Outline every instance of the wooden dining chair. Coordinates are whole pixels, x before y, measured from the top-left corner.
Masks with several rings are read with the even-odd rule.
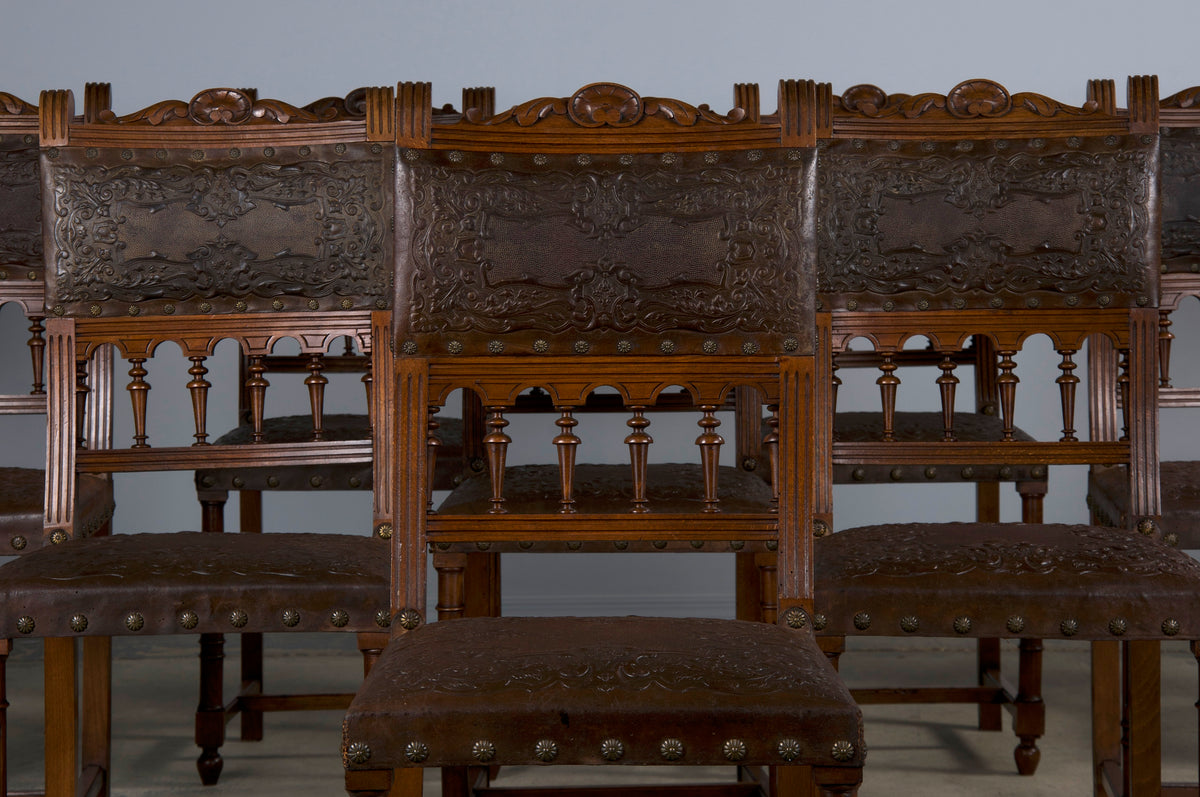
[[[1200,566],[1159,539],[1155,389],[1157,363],[1159,232],[1155,197],[1158,173],[1157,86],[1155,78],[1129,79],[1129,113],[1117,113],[1111,85],[1092,86],[1097,99],[1075,108],[1036,94],[1011,94],[993,81],[965,81],[946,94],[890,95],[872,87],[858,87],[841,98],[842,115],[830,115],[841,136],[824,131],[818,187],[819,274],[859,285],[832,314],[831,350],[842,352],[853,338],[865,338],[885,360],[912,336],[925,336],[938,351],[957,351],[971,335],[988,335],[997,349],[1003,435],[985,444],[956,440],[953,391],[942,392],[946,439],[922,445],[898,441],[890,434],[899,378],[881,383],[879,437],[876,442],[833,446],[835,462],[870,461],[901,466],[917,461],[1126,465],[1133,523],[1121,529],[1075,524],[898,523],[839,530],[816,541],[816,624],[828,650],[837,656],[847,636],[1005,637],[1018,640],[1023,654],[1015,692],[992,690],[1016,707],[1017,759],[1038,757],[1036,742],[1044,730],[1044,707],[1039,693],[1042,638],[1086,640],[1093,643],[1093,739],[1096,794],[1157,795],[1161,790],[1158,645],[1165,638],[1196,639],[1200,631],[1194,596],[1200,584]],[[1021,405],[1018,354],[1034,335],[1046,335],[1058,354],[1061,425],[1057,439],[1021,442],[1012,430]],[[1121,354],[1124,413],[1113,436],[1093,428],[1089,440],[1076,429],[1077,353],[1104,338]],[[978,700],[979,689],[941,687],[946,701]]]
[[[1200,407],[1200,388],[1193,384],[1181,384],[1171,370],[1172,352],[1192,352],[1192,340],[1174,334],[1172,316],[1189,297],[1200,298],[1200,227],[1197,223],[1200,194],[1196,181],[1200,173],[1200,87],[1191,87],[1160,100],[1161,174],[1159,188],[1159,204],[1162,221],[1162,270],[1159,286],[1159,365],[1158,404],[1163,410],[1181,409],[1185,412],[1167,414],[1168,419],[1185,415],[1186,408]],[[1162,525],[1167,541],[1184,549],[1200,549],[1200,462],[1193,460],[1166,460],[1159,463],[1159,476],[1162,499]],[[1088,500],[1099,522],[1126,527],[1130,521],[1130,506],[1124,485],[1128,477],[1121,467],[1095,467],[1089,473]],[[1092,413],[1099,418],[1112,418],[1120,400],[1115,363],[1107,355],[1088,360],[1090,378],[1095,386]]]
[[[201,465],[273,467],[308,462],[358,462],[387,447],[387,415],[374,424],[372,441],[279,443],[262,435],[243,445],[216,445],[208,439],[208,404],[224,388],[206,366],[219,341],[232,339],[249,360],[254,423],[261,423],[267,382],[257,364],[284,338],[294,339],[305,356],[327,352],[347,335],[372,356],[375,370],[390,373],[390,350],[372,344],[387,326],[391,267],[392,89],[368,89],[365,118],[345,119],[224,88],[201,92],[189,102],[166,101],[126,116],[103,114],[94,121],[74,119],[70,92],[43,92],[40,119],[43,218],[54,220],[46,235],[48,391],[48,477],[43,536],[65,540],[0,567],[0,624],[6,636],[47,638],[47,793],[72,795],[80,776],[76,769],[75,640],[127,635],[194,633],[202,637],[201,671],[213,703],[199,706],[200,773],[211,782],[221,770],[225,717],[219,674],[221,632],[357,631],[367,667],[386,639],[387,568],[382,559],[391,525],[390,493],[380,490],[374,509],[374,534],[312,534],[228,535],[198,532],[124,533],[84,540],[71,497],[86,474],[189,470]],[[78,447],[78,404],[104,400],[87,367],[95,353],[111,349],[127,364],[131,447]],[[148,425],[151,384],[165,390],[172,382],[191,400],[192,427],[162,433]],[[107,761],[87,758],[83,780],[108,787]],[[307,699],[308,708],[344,708],[350,695],[315,695]],[[84,715],[85,727],[107,723],[107,706]],[[377,381],[375,403],[387,406],[389,380]]]
[[[592,84],[565,98],[540,98],[489,117],[471,115],[451,125],[430,120],[429,84],[401,84],[398,91],[397,299],[394,308],[397,392],[394,470],[398,512],[393,548],[393,637],[345,718],[343,753],[349,792],[356,794],[418,794],[423,768],[441,768],[444,794],[468,794],[489,786],[491,768],[519,764],[702,764],[771,770],[763,779],[728,783],[711,793],[852,794],[858,786],[863,753],[859,713],[814,643],[810,626],[811,479],[821,466],[811,432],[816,418],[811,248],[813,137],[793,98],[814,85],[788,83],[782,93],[786,123],[763,122],[754,85],[739,86],[731,113],[640,95],[618,84]],[[461,617],[433,622],[425,605],[426,549],[445,554],[485,549],[570,551],[775,550],[781,556],[774,622],[648,617]],[[434,511],[426,506],[434,451],[429,421],[457,388],[473,391],[485,407],[487,474],[465,483]],[[740,482],[738,469],[719,467],[718,409],[736,386],[754,390],[777,418],[774,491],[756,476]],[[689,463],[663,464],[651,453],[655,398],[679,386],[691,396],[699,431]],[[556,413],[545,422],[545,462],[507,467],[509,410],[533,387],[549,396]],[[630,464],[613,466],[583,464],[603,424],[587,412],[587,396],[610,387],[624,403]],[[443,596],[453,598],[453,578],[443,572]]]

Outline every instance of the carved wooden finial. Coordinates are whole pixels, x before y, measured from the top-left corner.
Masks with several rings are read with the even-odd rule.
[[[748,120],[753,123],[758,124],[760,120],[760,95],[758,83],[740,83],[734,85],[734,108],[739,108],[744,111]]]
[[[431,82],[400,82],[396,89],[396,104],[395,141],[397,145],[409,147],[429,147],[432,142],[432,97]]]
[[[39,133],[41,146],[63,146],[69,143],[69,124],[75,113],[73,93],[69,90],[49,90],[41,92],[39,104]]]
[[[394,141],[396,128],[395,95],[393,88],[389,87],[368,87],[364,89],[367,137],[368,141]]]
[[[104,82],[89,82],[85,84],[84,99],[84,122],[93,123],[99,121],[99,114],[103,111],[110,110],[112,105],[112,95],[111,84]]]
[[[494,116],[495,112],[495,89],[491,87],[472,87],[463,89],[462,96],[462,105],[464,115],[471,113],[473,118],[484,119]]]
[[[1095,102],[1100,112],[1106,115],[1114,115],[1117,107],[1115,81],[1108,79],[1093,79],[1088,81],[1087,88],[1087,101]]]
[[[779,86],[779,115],[781,127],[781,145],[786,146],[814,146],[819,138],[828,138],[832,136],[832,112],[833,98],[830,84],[806,80],[781,80]]]
[[[1150,133],[1157,134],[1159,129],[1158,76],[1131,76],[1128,80],[1127,99],[1129,108],[1131,131],[1137,133]]]

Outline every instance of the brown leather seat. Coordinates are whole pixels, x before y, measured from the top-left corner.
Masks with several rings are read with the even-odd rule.
[[[7,553],[27,553],[41,547],[44,543],[43,530],[45,482],[45,470],[30,468],[0,467],[0,551]],[[103,477],[88,475],[78,479],[75,512],[80,519],[80,532],[84,537],[100,531],[111,518],[114,510],[111,482]]]

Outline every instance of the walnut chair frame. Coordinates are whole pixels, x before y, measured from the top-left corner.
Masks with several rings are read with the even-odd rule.
[[[812,433],[816,419],[811,249],[812,134],[794,99],[815,84],[790,82],[782,86],[783,125],[760,119],[756,86],[738,86],[734,110],[725,116],[678,101],[644,97],[618,84],[591,84],[568,98],[540,98],[488,118],[472,113],[452,125],[431,121],[428,83],[398,86],[397,300],[395,305],[397,533],[393,540],[393,638],[345,718],[343,751],[349,793],[419,794],[423,767],[441,767],[444,794],[490,793],[492,768],[517,764],[736,764],[767,775],[687,793],[846,794],[856,792],[862,758],[859,713],[819,652],[809,627],[811,525],[808,482],[820,464]],[[426,622],[425,551],[476,551],[480,545],[546,550],[778,550],[777,624],[717,619],[472,617]],[[487,475],[460,487],[434,512],[426,507],[436,436],[426,431],[432,416],[456,388],[478,394],[486,413]],[[741,497],[721,487],[731,469],[718,468],[717,411],[737,387],[753,389],[780,421],[771,439],[775,492],[755,476],[758,493]],[[684,489],[661,485],[648,457],[647,411],[665,388],[684,386],[699,418],[698,457]],[[604,466],[575,465],[588,431],[587,397],[599,386],[615,387],[628,413],[630,461],[614,495]],[[508,413],[531,386],[543,389],[558,412],[546,438],[557,465],[506,467]],[[627,670],[631,656],[645,663],[647,680]]]
[[[1111,83],[1094,82],[1089,103],[1075,108],[1035,94],[1014,94],[989,81],[966,81],[946,94],[888,95],[874,87],[857,87],[844,95],[825,135],[819,181],[819,273],[850,282],[833,311],[831,349],[839,352],[855,337],[867,338],[885,357],[914,335],[926,336],[940,352],[958,350],[971,334],[988,334],[997,348],[1004,436],[985,445],[949,440],[923,446],[885,440],[835,451],[835,461],[856,459],[900,466],[942,458],[951,463],[1127,464],[1135,521],[1129,529],[1051,524],[893,524],[837,531],[816,544],[817,599],[815,620],[835,656],[845,635],[1017,637],[1023,650],[1016,701],[1017,756],[1035,756],[1044,721],[1040,696],[1029,691],[1040,682],[1041,638],[1072,638],[1093,643],[1093,741],[1096,794],[1154,795],[1161,794],[1158,641],[1200,635],[1192,605],[1200,566],[1158,539],[1157,432],[1154,393],[1157,364],[1157,84],[1154,78],[1129,79],[1130,112],[1118,114]],[[1018,442],[1012,432],[1018,382],[1014,357],[1032,334],[1048,335],[1060,356],[1061,434],[1057,440]],[[1080,441],[1075,426],[1075,354],[1103,338],[1121,353],[1124,414],[1118,434]],[[884,430],[894,397],[894,383],[880,386]],[[939,268],[955,263],[954,285],[939,283]],[[848,229],[835,222],[857,210],[865,215]]]
[[[391,522],[390,493],[376,490],[375,535],[320,534],[222,535],[199,532],[124,534],[82,540],[72,501],[78,474],[192,470],[201,462],[225,466],[360,462],[388,444],[387,419],[376,422],[372,441],[277,443],[263,438],[241,446],[209,444],[207,431],[210,384],[206,362],[220,340],[234,340],[252,363],[268,355],[281,337],[296,339],[305,355],[324,353],[347,334],[374,358],[374,367],[390,373],[390,351],[372,344],[386,328],[390,278],[391,89],[368,89],[365,118],[346,119],[229,89],[213,89],[186,101],[166,101],[125,117],[103,112],[94,120],[75,120],[70,92],[43,92],[40,114],[43,217],[57,221],[46,232],[49,412],[47,498],[43,535],[66,541],[17,560],[0,571],[6,634],[46,638],[47,794],[68,795],[83,783],[107,791],[107,705],[85,707],[85,726],[102,725],[99,759],[84,757],[85,772],[76,770],[75,638],[96,639],[129,634],[194,633],[202,636],[201,670],[212,704],[199,706],[200,773],[213,780],[220,771],[226,716],[219,686],[222,631],[356,631],[367,669],[386,639],[386,569],[378,563]],[[111,349],[128,363],[134,439],[131,448],[78,448],[77,406],[102,399],[85,366],[95,352]],[[152,445],[146,421],[155,357],[168,341],[184,354],[175,371],[191,399],[194,425],[192,445]],[[350,695],[314,695],[307,699],[309,709],[348,706]],[[258,400],[253,419],[261,423],[265,380],[257,378],[248,387]],[[389,380],[380,380],[373,402],[386,406]],[[346,248],[328,238],[353,229]],[[55,588],[68,573],[77,589]]]

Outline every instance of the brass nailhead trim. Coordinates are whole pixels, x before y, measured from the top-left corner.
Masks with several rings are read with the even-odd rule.
[[[284,626],[289,627],[295,627],[300,623],[301,617],[299,610],[287,609],[282,612],[281,616],[281,620]]]
[[[558,749],[556,744],[551,740],[544,739],[539,741],[535,744],[534,751],[534,757],[538,760],[544,762],[552,762],[558,755]]]
[[[494,744],[487,740],[478,740],[472,746],[472,754],[474,758],[482,763],[487,763],[493,761],[496,755],[496,749]]]
[[[966,616],[959,616],[954,619],[953,624],[954,631],[959,634],[966,634],[970,632],[973,624],[971,618]]]
[[[1181,631],[1181,625],[1177,619],[1169,618],[1164,620],[1161,627],[1162,632],[1167,636],[1175,636]]]
[[[190,630],[196,628],[199,622],[199,618],[196,612],[188,610],[180,613],[177,618],[178,624],[185,629]]]
[[[856,629],[861,630],[866,630],[870,628],[872,619],[869,613],[865,612],[858,612],[853,619],[853,623]]]
[[[144,626],[144,619],[143,615],[137,612],[132,612],[126,615],[124,623],[127,629],[132,632],[140,631]]]
[[[15,550],[24,550],[27,546],[28,543],[26,538],[21,535],[17,535],[11,538],[10,543],[11,547]]]
[[[920,625],[918,617],[910,615],[902,618],[899,623],[901,630],[907,633],[914,633],[919,630]]]
[[[391,624],[391,617],[390,612],[386,609],[382,609],[377,611],[374,618],[377,625],[382,628],[388,628]]]
[[[731,739],[724,742],[722,749],[723,754],[726,759],[731,762],[738,762],[744,760],[747,754],[747,747],[745,742],[740,739]]]
[[[88,624],[88,620],[86,616],[82,614],[75,614],[70,619],[70,626],[73,631],[80,633],[86,631]]]
[[[231,612],[229,616],[230,625],[236,628],[240,628],[245,627],[248,623],[248,616],[246,612],[239,609]]]
[[[387,540],[392,538],[393,534],[393,527],[391,523],[380,523],[376,529],[376,534],[379,538]]]
[[[412,630],[418,627],[421,623],[421,617],[420,613],[412,609],[408,609],[401,612],[398,617],[401,627],[407,630]]]
[[[23,616],[17,619],[17,630],[22,634],[30,634],[35,629],[36,625],[34,618],[27,616]]]
[[[660,746],[660,753],[663,759],[669,761],[676,761],[683,757],[685,750],[682,741],[676,738],[664,739]]]
[[[50,541],[52,545],[58,545],[68,541],[69,537],[68,532],[61,530],[56,530],[51,534]]]
[[[1109,623],[1108,628],[1111,634],[1115,636],[1120,636],[1125,634],[1128,629],[1128,622],[1123,618],[1117,617],[1119,618],[1113,618]]]
[[[855,753],[855,748],[854,744],[848,741],[843,740],[835,742],[831,750],[831,755],[836,761],[843,762],[851,760]]]
[[[1006,623],[1006,627],[1008,631],[1015,634],[1023,631],[1025,627],[1025,621],[1023,617],[1014,615],[1009,617]]]
[[[412,741],[407,744],[405,748],[405,755],[406,759],[413,763],[421,763],[428,759],[429,755],[429,749],[427,745],[418,741]]]
[[[353,742],[346,747],[346,755],[350,762],[357,764],[365,764],[370,760],[372,751],[368,744],[361,742]]]
[[[330,623],[335,627],[341,628],[347,626],[350,620],[349,614],[343,610],[334,610],[330,616]]]
[[[814,615],[813,620],[813,626],[816,631],[822,631],[828,626],[828,619],[826,615],[819,613]]]
[[[1060,624],[1060,630],[1063,635],[1069,637],[1073,636],[1078,633],[1079,628],[1079,624],[1077,620],[1073,618],[1064,619]]]
[[[806,627],[808,623],[808,617],[805,611],[799,607],[794,606],[788,609],[785,615],[785,621],[789,628],[800,629]]]
[[[606,739],[601,744],[601,756],[607,761],[614,762],[619,760],[625,756],[625,749],[623,743],[617,739]]]
[[[800,756],[801,750],[801,744],[796,740],[791,738],[781,739],[777,746],[777,750],[779,754],[785,761],[790,762],[794,761]]]

